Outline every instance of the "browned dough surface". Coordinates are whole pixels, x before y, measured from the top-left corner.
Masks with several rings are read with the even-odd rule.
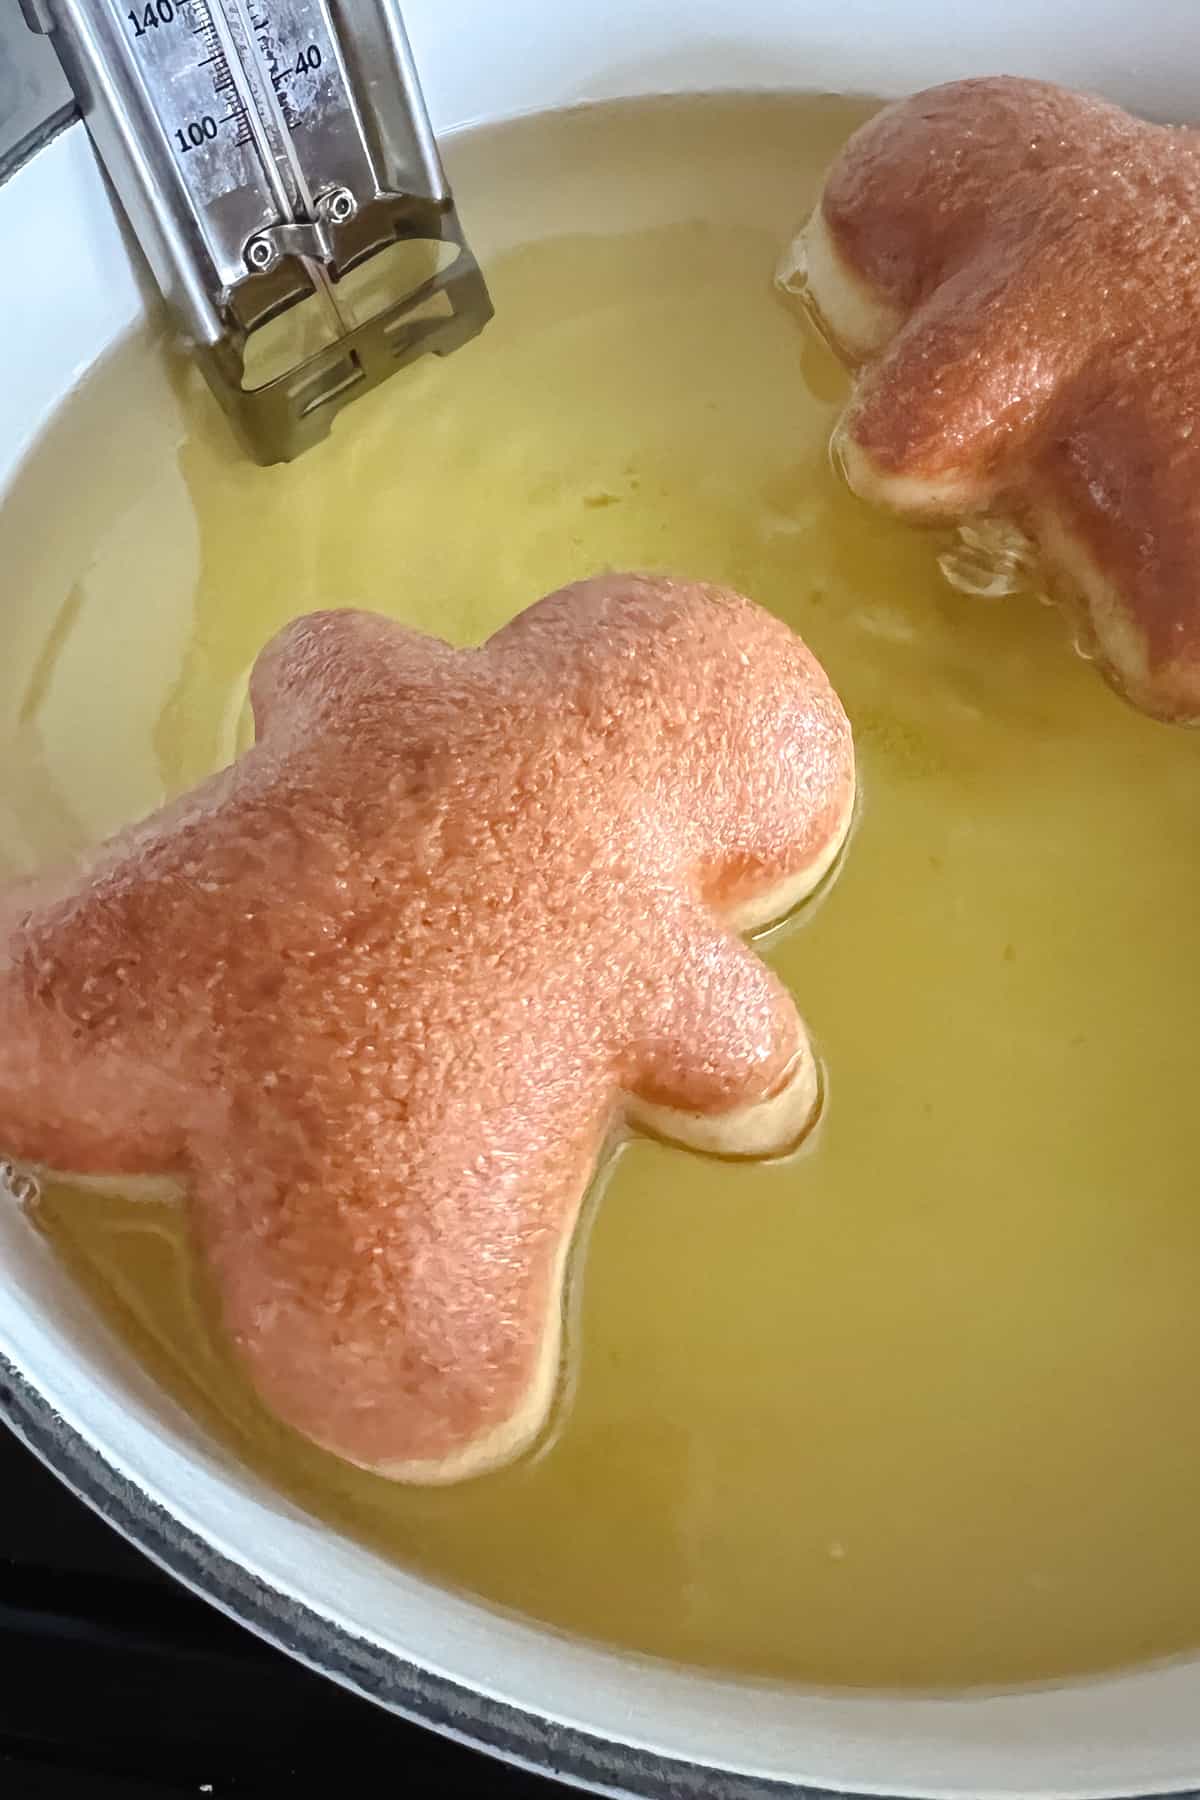
[[[479,649],[459,650],[374,615],[345,610],[297,619],[261,653],[252,678],[256,747],[193,793],[117,838],[78,869],[8,892],[0,919],[0,1144],[18,1159],[79,1172],[182,1175],[189,1183],[194,1231],[232,1335],[264,1400],[295,1427],[352,1461],[407,1479],[447,1480],[512,1456],[542,1425],[556,1377],[564,1253],[603,1139],[623,1106],[640,1101],[718,1120],[778,1094],[812,1056],[790,996],[726,923],[769,895],[803,892],[829,864],[847,829],[854,789],[850,727],[820,667],[788,628],[736,594],[660,579],[617,575],[575,585],[533,605]]]
[[[865,367],[842,431],[847,473],[862,493],[918,515],[951,516],[991,510],[1016,518],[1039,544],[1050,572],[1084,600],[1107,671],[1138,705],[1165,718],[1192,720],[1200,710],[1200,131],[1147,125],[1112,105],[1047,84],[997,77],[934,88],[884,110],[852,138],[828,177],[815,226],[812,298],[835,343]]]

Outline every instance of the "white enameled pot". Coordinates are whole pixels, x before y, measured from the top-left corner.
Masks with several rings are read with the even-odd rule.
[[[934,1797],[1134,1796],[1200,1790],[1200,1660],[1021,1695],[920,1700],[809,1693],[694,1674],[558,1638],[416,1578],[307,1517],[249,1473],[157,1388],[93,1312],[16,1206],[0,1205],[0,1391],[17,1429],[81,1494],[152,1555],[221,1606],[321,1670],[393,1708],[500,1754],[609,1793],[725,1799],[812,1790]],[[1003,72],[1045,76],[1103,91],[1156,118],[1192,116],[1200,57],[1200,8],[1194,0],[990,0],[738,0],[610,0],[606,7],[532,0],[413,0],[404,10],[437,130],[581,100],[668,90],[750,86],[893,94],[963,74]],[[144,317],[149,289],[79,124],[68,127],[0,189],[0,251],[23,279],[0,284],[0,494],[32,440],[94,361]]]

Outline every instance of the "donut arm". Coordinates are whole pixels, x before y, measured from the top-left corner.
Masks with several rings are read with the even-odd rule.
[[[147,963],[156,967],[160,977],[170,965],[169,952],[148,933],[136,929],[115,893],[104,899],[83,882],[43,899],[35,887],[23,887],[0,904],[0,1148],[22,1162],[87,1173],[163,1174],[176,1168],[182,1144],[183,1093],[149,1042],[141,976]]]
[[[19,1161],[83,1175],[180,1175],[184,1169],[189,1138],[205,1115],[228,1104],[217,1088],[214,1025],[229,937],[244,934],[245,911],[303,855],[270,799],[270,760],[256,751],[64,869],[22,882],[0,893],[0,1151]],[[223,808],[241,821],[234,834],[215,825]],[[212,1073],[211,1082],[197,1082],[198,1069]]]

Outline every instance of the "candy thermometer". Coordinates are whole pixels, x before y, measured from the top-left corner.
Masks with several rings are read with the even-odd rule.
[[[186,343],[254,456],[263,463],[292,459],[325,434],[336,412],[420,354],[450,352],[478,332],[492,314],[486,286],[462,232],[425,107],[399,9],[389,0],[21,0],[29,24],[51,36],[94,140]]]

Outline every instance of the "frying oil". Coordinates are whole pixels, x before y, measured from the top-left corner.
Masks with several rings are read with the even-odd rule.
[[[42,440],[0,515],[6,625],[0,842],[8,867],[28,867],[113,829],[232,755],[255,652],[295,612],[342,602],[375,607],[456,641],[476,641],[546,589],[608,566],[673,570],[739,587],[795,625],[826,664],[855,724],[864,800],[851,852],[830,892],[761,948],[794,991],[826,1062],[828,1101],[818,1132],[794,1159],[737,1167],[634,1140],[604,1175],[574,1264],[568,1369],[553,1428],[538,1451],[506,1471],[447,1491],[406,1490],[338,1465],[266,1417],[206,1322],[179,1206],[54,1189],[39,1218],[90,1294],[187,1405],[305,1506],[434,1578],[568,1630],[690,1663],[805,1681],[923,1686],[1027,1682],[1153,1657],[1200,1644],[1200,1219],[1195,1061],[1200,989],[1200,738],[1136,717],[1071,652],[1062,620],[1028,600],[964,597],[938,574],[949,540],[912,531],[857,504],[831,471],[826,444],[846,388],[830,357],[771,290],[778,250],[809,207],[828,159],[866,109],[841,101],[737,97],[644,102],[523,120],[452,145],[452,173],[492,281],[496,323],[461,353],[414,367],[346,414],[328,443],[291,468],[260,470],[240,461],[208,396],[152,342],[126,346],[80,391]]]

